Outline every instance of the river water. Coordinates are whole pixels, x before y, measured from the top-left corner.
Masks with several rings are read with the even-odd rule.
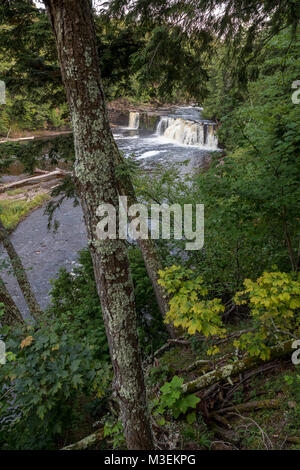
[[[127,126],[114,125],[113,133],[119,148],[127,156],[132,156],[138,160],[146,172],[158,164],[166,165],[188,161],[185,171],[192,171],[209,163],[211,152],[217,150],[217,140],[214,133],[214,126],[211,122],[201,120],[201,108],[185,107],[159,111],[156,116],[151,116],[152,128],[143,125],[143,116],[136,113],[130,113]],[[55,215],[60,224],[57,232],[48,231],[47,226],[48,219],[43,208],[37,209],[21,222],[11,236],[12,241],[23,262],[39,303],[44,309],[49,302],[50,280],[56,277],[60,268],[64,267],[68,270],[72,270],[77,258],[77,252],[87,246],[87,239],[81,207],[73,207],[72,201],[68,200],[64,202]],[[17,283],[10,270],[6,268],[1,270],[1,275],[7,285],[8,289],[26,318],[28,315],[28,310]],[[1,247],[0,262],[8,262],[7,256]]]
[[[156,114],[156,121],[154,116],[154,125],[152,129],[145,129],[141,120],[141,113],[133,112],[129,114],[129,127],[117,127],[113,129],[114,136],[120,148],[126,156],[130,155],[134,157],[140,162],[142,167],[146,169],[150,169],[157,164],[164,165],[188,161],[188,171],[192,171],[192,168],[204,167],[210,159],[211,152],[218,149],[217,137],[215,135],[215,126],[212,122],[203,120],[201,116],[201,108],[195,107],[175,107],[160,111]]]

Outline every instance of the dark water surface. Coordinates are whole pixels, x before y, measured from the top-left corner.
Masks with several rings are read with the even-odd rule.
[[[61,208],[57,210],[55,217],[60,224],[57,234],[47,230],[48,219],[44,212],[44,208],[37,209],[21,222],[12,235],[11,239],[27,270],[29,279],[39,302],[44,309],[49,302],[50,280],[56,277],[60,267],[64,267],[70,271],[76,262],[78,250],[87,246],[86,230],[84,224],[81,207],[73,207],[72,201],[64,201]],[[114,127],[113,132],[119,147],[126,156],[132,155],[136,157],[145,170],[150,170],[158,164],[178,163],[188,160],[188,164],[185,168],[185,172],[192,172],[196,168],[205,166],[209,160],[212,149],[199,145],[183,145],[178,141],[166,138],[162,135],[144,130],[121,127]],[[15,301],[26,317],[28,314],[28,310],[17,283],[9,269],[4,269],[0,273]],[[180,118],[199,122],[201,118],[199,110],[190,108],[176,108],[170,118]],[[0,247],[0,257],[2,261],[7,259],[6,253]]]

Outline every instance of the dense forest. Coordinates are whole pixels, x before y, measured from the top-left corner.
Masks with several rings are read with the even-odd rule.
[[[177,450],[183,452],[202,450],[300,450],[300,73],[300,4],[294,0],[150,0],[94,2],[87,0],[2,0],[0,6],[0,80],[4,85],[0,102],[0,450]],[[158,216],[158,231],[148,218],[142,235],[141,213],[155,207],[171,207],[170,229],[159,234],[159,226],[166,221],[163,210]],[[115,236],[100,237],[100,227],[110,228],[100,207],[116,207]],[[204,207],[204,240],[200,247],[188,249],[200,226],[196,207]],[[125,197],[133,210],[128,212],[124,237],[121,232],[122,209],[119,201]],[[176,217],[191,208],[190,229],[186,217]]]

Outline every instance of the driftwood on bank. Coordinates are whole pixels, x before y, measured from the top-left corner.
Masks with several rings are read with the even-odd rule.
[[[266,361],[256,357],[248,357],[216,369],[203,375],[192,381],[183,384],[183,393],[193,393],[204,389],[223,380],[227,380],[255,367],[278,358],[292,353],[292,341],[288,341],[271,348],[270,359]]]
[[[1,187],[0,188],[0,193],[3,193],[7,191],[16,189],[20,188],[24,186],[37,184],[41,183],[57,178],[65,177],[68,174],[64,171],[59,169],[57,169],[54,171],[45,173],[38,176],[31,177],[27,178],[7,184]]]
[[[89,448],[96,444],[98,442],[102,441],[104,438],[104,431],[105,430],[102,429],[98,430],[92,434],[75,443],[65,447],[60,450],[66,451],[71,450],[84,450]]]

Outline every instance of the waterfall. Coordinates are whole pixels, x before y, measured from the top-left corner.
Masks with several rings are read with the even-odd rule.
[[[210,148],[217,150],[218,148],[218,139],[216,135],[215,134],[214,125],[212,124],[208,124],[208,129],[207,142],[207,146]]]
[[[163,117],[165,116],[161,117],[157,127],[156,134],[156,135],[161,136],[163,136],[167,128],[172,125],[172,124],[175,120],[175,119],[168,117]]]
[[[139,129],[140,117],[139,113],[137,112],[130,112],[129,115],[129,128],[134,129]]]
[[[173,140],[185,145],[201,146],[216,150],[218,149],[218,140],[216,134],[215,136],[214,124],[209,124],[202,122],[191,121],[180,118],[175,118],[164,116],[160,119],[157,127],[156,134],[158,136],[162,136],[168,139]]]

